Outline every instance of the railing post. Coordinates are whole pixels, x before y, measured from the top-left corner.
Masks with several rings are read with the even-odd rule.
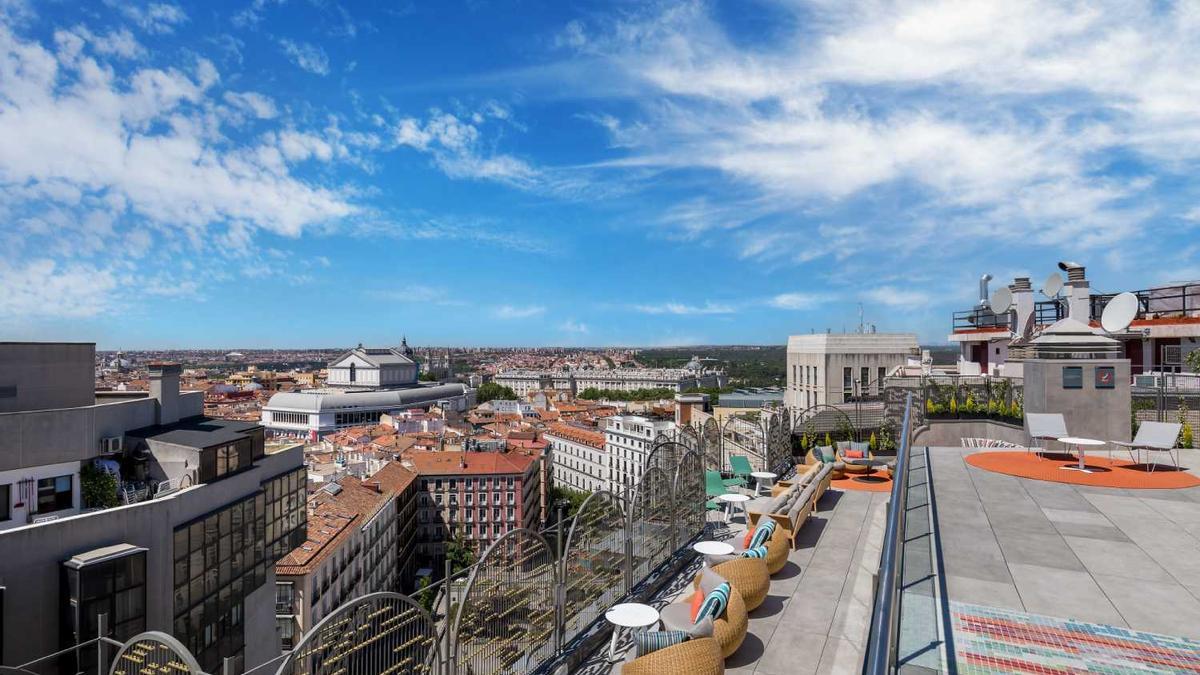
[[[633,529],[633,520],[634,506],[630,500],[630,489],[627,483],[623,487],[624,499],[626,507],[625,547],[624,566],[625,592],[630,593],[633,587],[633,571],[632,567],[633,547],[632,535]]]
[[[107,613],[102,613],[97,615],[97,675],[103,675],[107,669],[104,660],[104,651],[106,644],[102,638],[106,636],[107,630]]]
[[[555,599],[554,652],[556,656],[561,653],[564,645],[565,635],[565,605],[566,567],[564,555],[564,536],[566,509],[569,503],[565,500],[560,500],[555,504],[557,511],[556,544],[557,553],[555,592]]]
[[[451,593],[452,585],[451,580],[452,566],[448,556],[444,562],[443,592],[444,600],[444,614],[443,647],[445,656],[443,660],[443,665],[446,675],[452,675],[455,671],[455,656],[452,652],[453,643],[452,636],[453,619],[451,615]]]

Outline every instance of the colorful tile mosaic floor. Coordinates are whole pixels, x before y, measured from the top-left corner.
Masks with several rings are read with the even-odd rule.
[[[1200,642],[1192,640],[1116,627],[1022,613],[1009,610],[951,602],[954,647],[958,672],[963,675],[984,675],[1020,673],[1041,674],[1101,673],[1113,675],[1157,673],[1200,673]]]

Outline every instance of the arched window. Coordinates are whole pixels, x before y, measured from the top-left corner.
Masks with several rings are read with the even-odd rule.
[[[356,382],[356,364],[351,362],[349,373],[349,382]]]

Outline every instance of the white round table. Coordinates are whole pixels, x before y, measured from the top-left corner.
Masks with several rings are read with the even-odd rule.
[[[756,496],[760,494],[764,487],[769,487],[771,482],[775,480],[778,476],[776,473],[765,471],[757,471],[750,474],[752,477],[756,479]],[[767,486],[763,484],[767,482]]]
[[[703,556],[712,555],[731,555],[734,551],[734,547],[726,542],[710,541],[701,541],[693,544],[692,549]],[[702,565],[707,566],[707,561],[705,560]]]
[[[728,524],[732,517],[732,513],[734,504],[741,504],[744,512],[745,507],[745,503],[751,499],[748,495],[735,493],[727,493],[719,496],[718,499],[726,503],[726,515],[725,520]],[[747,520],[748,523],[748,515]]]
[[[1106,441],[1081,437],[1072,437],[1071,436],[1058,438],[1057,440],[1067,446],[1074,446],[1079,457],[1079,461],[1077,466],[1066,466],[1060,467],[1061,469],[1079,471],[1085,473],[1094,473],[1095,471],[1087,467],[1085,463],[1085,458],[1084,447],[1097,447],[1105,445]]]
[[[655,625],[659,620],[659,613],[653,606],[637,603],[624,603],[613,606],[605,612],[605,619],[614,626],[610,643],[609,656],[609,662],[617,661],[616,650],[620,628],[645,628]]]

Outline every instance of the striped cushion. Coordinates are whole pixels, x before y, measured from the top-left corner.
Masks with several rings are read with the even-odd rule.
[[[761,546],[744,550],[741,554],[743,558],[767,558],[767,550],[766,546]]]
[[[774,520],[768,519],[757,527],[745,548],[755,548],[764,544],[771,536],[774,532],[776,525]]]
[[[727,606],[731,587],[728,582],[722,582],[707,595],[697,614],[696,623],[707,616],[716,619],[723,615]]]
[[[683,643],[689,639],[689,634],[683,631],[676,630],[672,631],[653,631],[637,632],[633,635],[636,648],[636,655],[640,657],[661,649]]]

